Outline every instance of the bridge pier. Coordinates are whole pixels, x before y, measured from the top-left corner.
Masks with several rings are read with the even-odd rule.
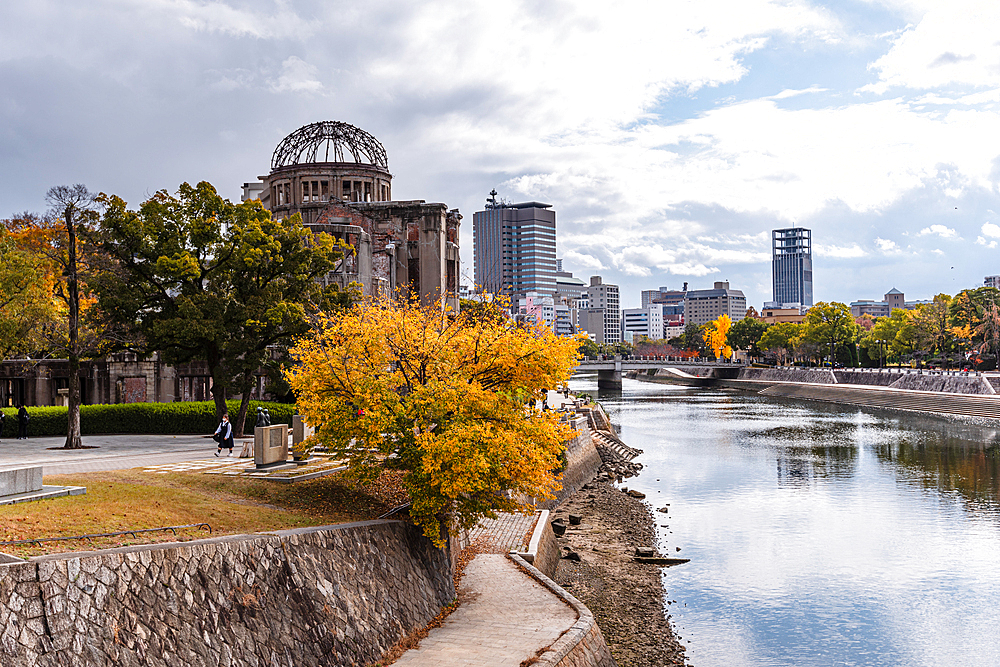
[[[598,370],[598,390],[622,390],[622,378],[620,370]]]

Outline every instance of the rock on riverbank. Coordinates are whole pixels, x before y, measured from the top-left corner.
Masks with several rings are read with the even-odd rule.
[[[627,495],[606,482],[592,482],[568,498],[553,514],[552,519],[562,517],[567,526],[566,535],[557,539],[564,558],[560,560],[554,579],[592,610],[615,659],[621,667],[656,667],[685,664],[684,648],[677,640],[664,611],[664,597],[659,566],[633,562],[636,547],[654,546],[656,541],[655,526],[650,510],[640,501]],[[568,514],[578,515],[582,522],[575,526],[569,519]]]

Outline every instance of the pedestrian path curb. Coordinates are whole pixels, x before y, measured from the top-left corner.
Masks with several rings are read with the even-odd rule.
[[[540,655],[538,661],[533,664],[539,667],[617,667],[614,660],[592,613],[586,606],[515,552],[507,556],[524,571],[568,605],[574,609],[578,616],[577,621]]]

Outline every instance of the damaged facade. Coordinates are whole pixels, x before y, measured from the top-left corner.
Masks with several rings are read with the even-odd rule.
[[[243,199],[258,199],[278,219],[299,213],[305,225],[315,233],[325,232],[350,244],[355,252],[343,258],[324,280],[344,288],[353,282],[362,284],[364,295],[389,295],[401,292],[419,296],[421,303],[432,304],[444,295],[446,304],[458,311],[459,253],[459,229],[462,216],[442,203],[428,203],[423,200],[394,201],[385,148],[371,134],[345,123],[330,121],[306,125],[285,138],[273,152],[270,174],[243,186]],[[174,366],[161,361],[158,354],[145,361],[128,354],[117,354],[105,359],[81,362],[81,396],[83,404],[212,400],[211,379],[206,364],[196,362]],[[69,371],[67,360],[7,360],[0,363],[0,406],[67,404]],[[251,399],[269,399],[265,373],[260,372]]]
[[[351,282],[362,283],[364,295],[386,295],[405,292],[419,297],[422,303],[429,304],[444,296],[446,303],[457,310],[460,266],[458,238],[462,215],[441,203],[428,203],[423,200],[394,201],[391,197],[392,180],[384,147],[370,134],[345,122],[325,121],[304,126],[286,137],[275,150],[269,175],[260,177],[260,183],[244,184],[244,199],[258,197],[264,206],[280,219],[299,213],[305,225],[316,233],[324,232],[350,243],[355,249],[355,255],[345,258],[326,278],[344,288]]]

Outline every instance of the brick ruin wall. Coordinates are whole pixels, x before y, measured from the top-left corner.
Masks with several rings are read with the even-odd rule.
[[[0,663],[5,667],[178,666],[192,667],[364,665],[376,662],[400,637],[427,624],[454,596],[450,550],[434,548],[415,526],[396,521],[371,521],[344,525],[82,553],[52,555],[0,567]]]

